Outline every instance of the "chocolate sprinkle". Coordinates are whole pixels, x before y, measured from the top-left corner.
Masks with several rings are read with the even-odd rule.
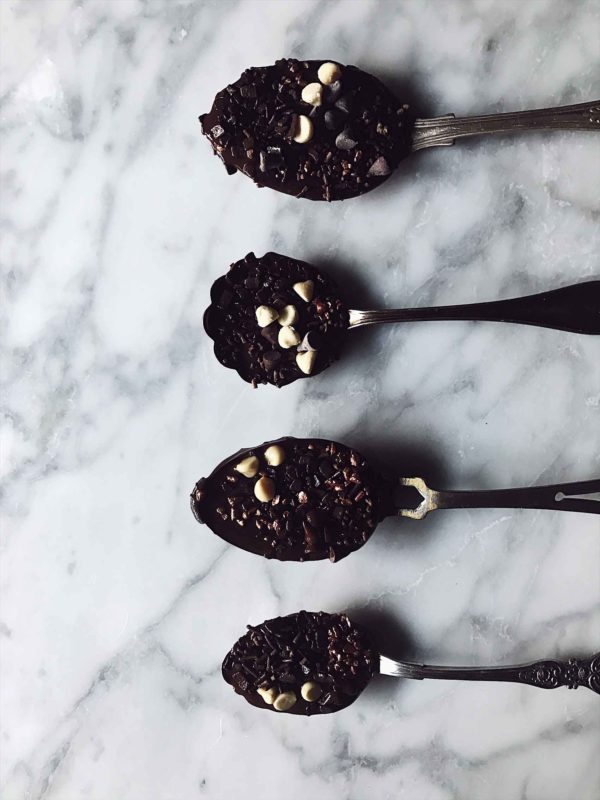
[[[361,195],[380,185],[411,151],[414,115],[376,78],[353,66],[342,67],[340,80],[323,89],[323,105],[312,107],[301,99],[301,91],[307,84],[318,82],[318,70],[323,62],[282,59],[271,66],[247,69],[238,80],[217,94],[211,112],[200,117],[203,132],[230,174],[239,171],[249,176],[260,186],[266,186],[291,195],[317,200],[339,200]],[[307,143],[294,142],[298,115],[309,116],[313,123],[313,136]],[[389,166],[389,172],[371,169],[381,156]]]
[[[257,626],[248,626],[248,632],[237,641],[225,658],[222,665],[223,678],[251,704],[259,708],[275,711],[274,707],[263,700],[257,689],[272,689],[277,693],[293,691],[297,700],[287,712],[275,712],[302,715],[328,714],[346,708],[359,696],[377,671],[378,655],[366,631],[343,614],[301,611],[293,614],[268,620]],[[321,696],[313,702],[305,701],[301,695],[301,686],[308,681],[316,682],[322,691]]]
[[[197,520],[206,524],[224,540],[247,551],[269,558],[299,561],[328,559],[337,562],[367,542],[380,520],[391,511],[391,484],[368,465],[360,454],[346,446],[324,439],[297,439],[289,437],[238,452],[217,466],[208,478],[199,480],[191,496],[191,508]],[[254,484],[263,475],[274,481],[276,494],[271,502],[259,503],[254,496]],[[252,478],[245,477],[235,470],[237,463],[250,456],[255,456],[259,462],[258,473]],[[277,466],[268,465],[264,455],[266,448],[274,444],[281,445],[285,455],[284,462]]]
[[[260,259],[251,253],[245,258],[231,265],[229,272],[214,283],[211,292],[211,303],[204,316],[204,326],[207,333],[214,341],[214,352],[221,364],[236,371],[246,381],[255,385],[269,383],[279,387],[287,385],[297,379],[306,377],[296,362],[297,353],[314,349],[317,353],[312,375],[318,374],[338,358],[346,337],[349,321],[348,312],[333,281],[327,276],[310,265],[275,253],[268,253]],[[279,311],[287,305],[293,305],[299,315],[294,327],[302,339],[298,347],[284,348],[277,343],[281,325],[276,321],[263,328],[257,325],[256,310],[260,305],[272,306]],[[312,280],[314,284],[314,297],[307,303],[293,288],[294,283]]]

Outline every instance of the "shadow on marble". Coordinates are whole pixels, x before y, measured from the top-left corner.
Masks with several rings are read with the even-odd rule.
[[[378,651],[394,659],[403,660],[415,660],[417,653],[416,645],[405,623],[393,613],[386,610],[357,607],[349,607],[346,611],[351,619],[364,626],[370,633]],[[380,702],[389,702],[396,694],[403,681],[395,680],[391,682],[386,676],[376,675],[365,690],[373,698]]]
[[[373,292],[373,280],[368,280],[366,271],[349,269],[349,263],[341,258],[332,258],[324,257],[318,259],[313,265],[322,270],[333,278],[337,284],[342,298],[347,307],[352,309],[359,308],[376,308],[381,307],[381,298],[377,296],[377,286]]]

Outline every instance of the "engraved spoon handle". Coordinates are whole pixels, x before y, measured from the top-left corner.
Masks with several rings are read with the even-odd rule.
[[[396,514],[415,519],[422,519],[431,511],[439,509],[462,508],[519,508],[542,509],[600,514],[600,479],[578,482],[541,486],[495,490],[453,491],[440,491],[429,488],[421,478],[399,478],[401,486],[415,487],[424,500],[415,508],[396,508]]]
[[[397,677],[421,680],[428,679],[511,682],[531,685],[539,688],[550,689],[566,686],[571,689],[586,687],[600,695],[600,652],[588,658],[561,660],[541,660],[522,665],[498,667],[460,667],[434,666],[393,660],[385,656],[380,656],[380,673]]]
[[[433,307],[365,311],[349,310],[349,329],[380,323],[447,320],[493,321],[525,324],[579,333],[600,335],[600,280],[593,280],[550,291],[518,298],[489,302]]]
[[[414,127],[412,149],[416,151],[427,147],[452,145],[456,139],[476,135],[506,133],[527,131],[560,129],[589,131],[593,130],[600,131],[600,99],[584,103],[560,107],[459,118],[451,114],[442,117],[427,119],[416,119]]]

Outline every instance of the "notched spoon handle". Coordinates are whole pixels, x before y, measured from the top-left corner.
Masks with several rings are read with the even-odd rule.
[[[456,139],[466,137],[485,134],[497,134],[539,130],[561,130],[600,131],[600,100],[594,100],[589,102],[566,106],[517,112],[458,118],[451,114],[442,117],[427,119],[416,119],[414,127],[412,149],[414,151],[434,146],[448,146],[453,144]]]
[[[549,328],[584,334],[600,335],[600,280],[593,280],[550,291],[518,298],[488,302],[447,306],[367,311],[350,310],[350,328],[382,323],[447,320],[509,322]]]
[[[423,499],[416,508],[397,508],[396,514],[416,519],[422,519],[431,511],[439,509],[464,508],[519,508],[542,509],[600,514],[600,479],[578,482],[531,487],[495,490],[451,491],[430,489],[421,478],[400,478],[400,485],[415,488]]]
[[[482,681],[494,681],[520,683],[546,689],[553,689],[565,686],[571,689],[586,687],[600,695],[600,652],[588,658],[571,658],[567,661],[559,660],[541,660],[522,665],[499,667],[458,667],[436,666],[397,661],[380,655],[380,673],[402,678]]]

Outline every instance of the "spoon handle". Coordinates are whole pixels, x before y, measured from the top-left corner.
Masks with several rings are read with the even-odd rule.
[[[600,131],[600,100],[594,100],[589,102],[560,107],[459,118],[451,114],[442,117],[427,119],[417,119],[414,126],[412,147],[413,151],[435,146],[448,146],[454,144],[455,139],[476,135],[518,132],[536,130],[593,130]]]
[[[496,681],[520,683],[546,689],[552,689],[564,686],[573,689],[585,686],[600,695],[600,652],[588,658],[561,660],[541,660],[522,665],[499,667],[458,667],[436,666],[397,661],[380,655],[380,673],[402,678],[483,681]]]
[[[494,321],[525,324],[585,334],[600,335],[600,280],[593,280],[545,292],[518,298],[488,302],[447,306],[367,311],[350,310],[350,328],[382,323],[447,320]]]
[[[440,491],[429,488],[421,478],[400,478],[400,485],[415,488],[424,500],[415,508],[398,508],[396,514],[416,519],[422,519],[431,511],[439,509],[462,508],[523,508],[581,512],[595,514],[600,514],[600,479],[578,482],[531,487],[496,490],[450,491]]]

